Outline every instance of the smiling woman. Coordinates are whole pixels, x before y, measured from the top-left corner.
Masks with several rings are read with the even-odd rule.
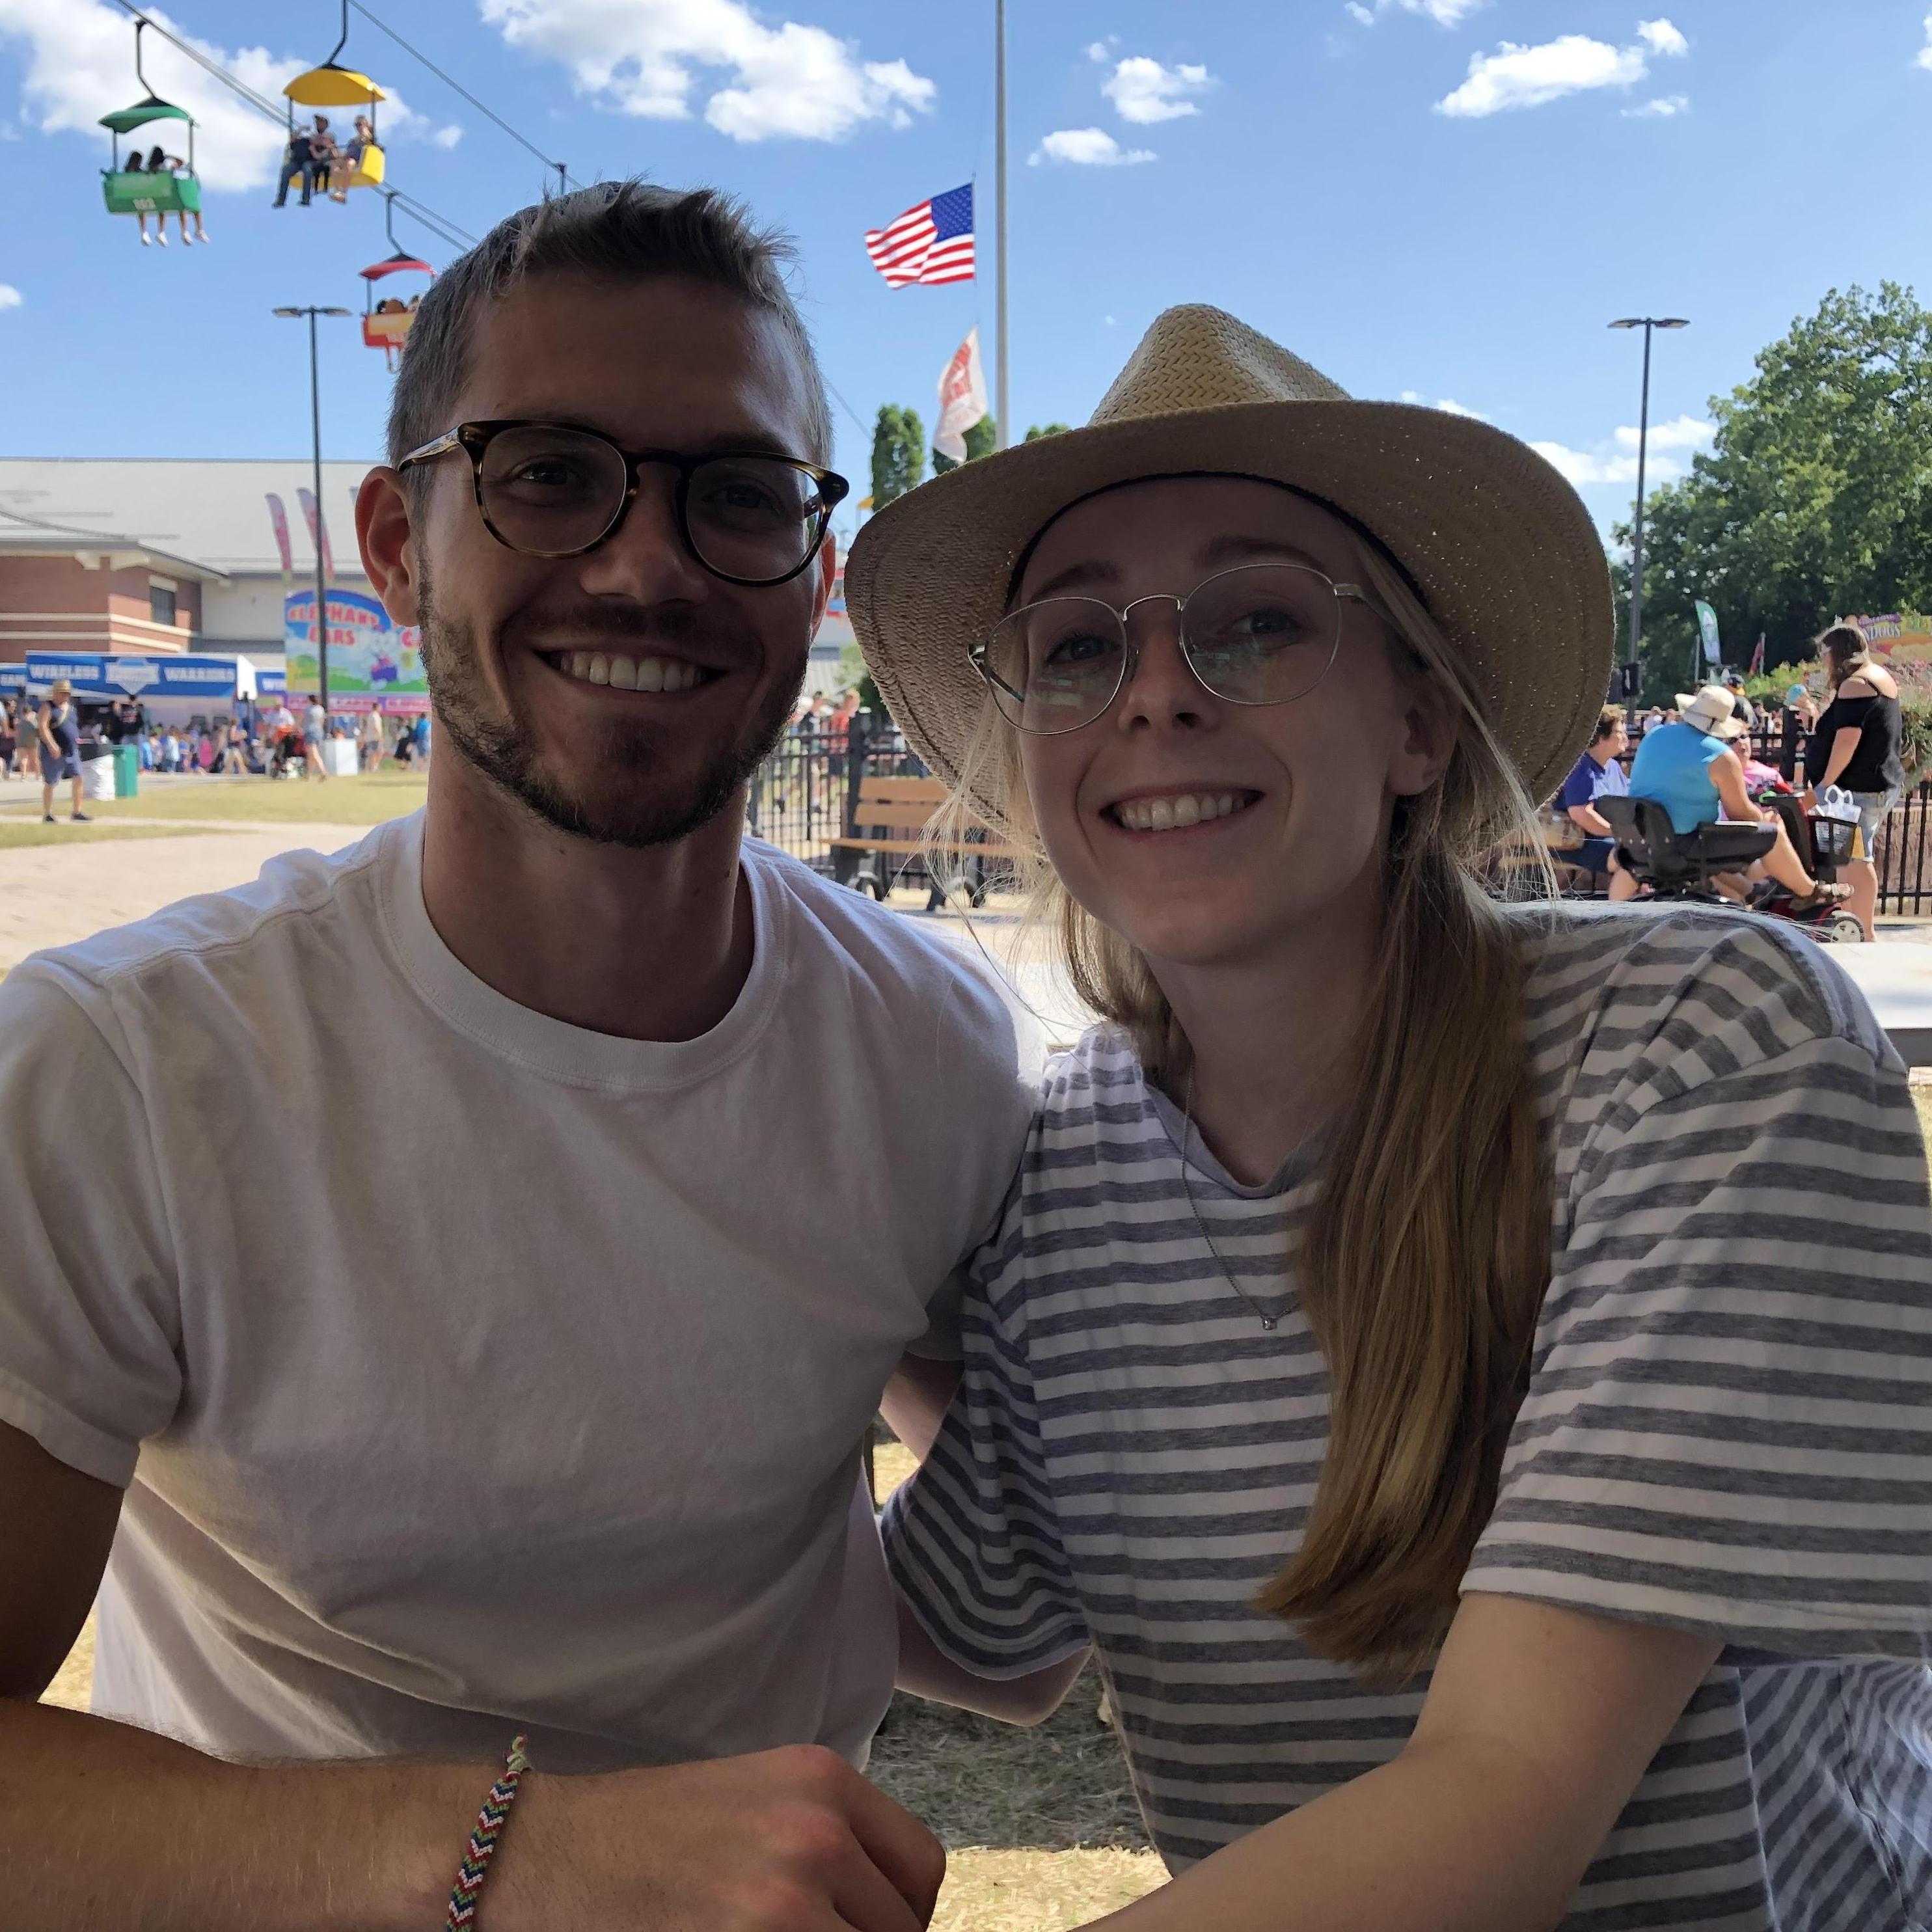
[[[959,1394],[885,1522],[902,1606],[902,1687],[1024,1722],[1052,1708],[1090,1648],[1100,1653],[1142,1804],[1174,1882],[1106,1922],[1148,1932],[1297,1926],[1525,1932],[1628,1922],[1706,1932],[1849,1932],[1910,1924],[1932,1873],[1932,1765],[1923,1669],[1931,1648],[1932,1201],[1902,1069],[1856,992],[1802,941],[1741,916],[1493,902],[1476,861],[1564,776],[1594,726],[1610,674],[1610,592],[1601,548],[1576,496],[1538,458],[1492,428],[1438,412],[1352,402],[1294,356],[1211,309],[1161,316],[1086,429],[982,460],[890,505],[862,531],[847,569],[848,606],[881,691],[956,802],[1032,859],[1074,985],[1106,1020],[1054,1064],[1004,1218],[974,1262]],[[1858,1520],[1790,1459],[1862,1444]],[[1828,1885],[1790,1859],[1777,1820],[1799,1815]],[[1860,1713],[1856,1747],[1824,1739],[1814,1697]],[[1856,1148],[1862,1211],[1819,1179]],[[888,1412],[920,1416],[910,1378]]]

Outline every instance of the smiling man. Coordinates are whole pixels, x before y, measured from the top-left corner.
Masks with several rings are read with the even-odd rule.
[[[623,184],[590,189],[514,216],[441,276],[423,305],[395,390],[390,453],[358,504],[364,562],[392,615],[421,627],[440,742],[425,811],[332,858],[296,854],[248,886],[27,963],[0,990],[0,1094],[35,1126],[0,1144],[0,1873],[14,1918],[92,1928],[102,1907],[153,1928],[420,1926],[442,1911],[470,1822],[514,1732],[531,1758],[486,1908],[491,1928],[832,1925],[910,1932],[930,1906],[942,1859],[930,1836],[856,1774],[893,1677],[891,1605],[858,1458],[883,1384],[904,1350],[945,1352],[953,1272],[995,1218],[1022,1144],[1030,1102],[1007,1012],[946,948],[742,833],[747,782],[789,716],[833,573],[824,390],[773,245],[719,198]],[[95,1715],[36,1706],[100,1587]]]

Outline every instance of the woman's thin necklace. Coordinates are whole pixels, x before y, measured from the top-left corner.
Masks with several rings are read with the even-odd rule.
[[[1192,1127],[1192,1106],[1196,1072],[1190,1060],[1184,1108],[1184,1130],[1180,1154],[1180,1176],[1184,1196],[1198,1232],[1232,1290],[1256,1316],[1264,1332],[1274,1332],[1286,1310],[1286,1305],[1271,1313],[1242,1287],[1216,1245],[1196,1203],[1190,1185],[1188,1149]]]

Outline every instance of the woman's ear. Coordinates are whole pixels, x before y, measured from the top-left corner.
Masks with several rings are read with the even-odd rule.
[[[1388,784],[1392,794],[1412,797],[1426,791],[1441,780],[1454,754],[1461,716],[1454,696],[1438,679],[1420,669],[1398,674],[1402,686],[1402,736],[1390,766]]]

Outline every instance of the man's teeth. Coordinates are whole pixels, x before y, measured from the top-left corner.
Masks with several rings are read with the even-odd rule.
[[[1125,829],[1138,832],[1162,831],[1186,827],[1232,814],[1252,801],[1250,794],[1179,794],[1160,797],[1142,797],[1121,801],[1113,808],[1114,815]]]
[[[568,676],[596,685],[654,693],[676,693],[692,689],[703,680],[700,668],[686,662],[652,656],[634,658],[625,655],[582,650],[558,653],[553,662]]]

